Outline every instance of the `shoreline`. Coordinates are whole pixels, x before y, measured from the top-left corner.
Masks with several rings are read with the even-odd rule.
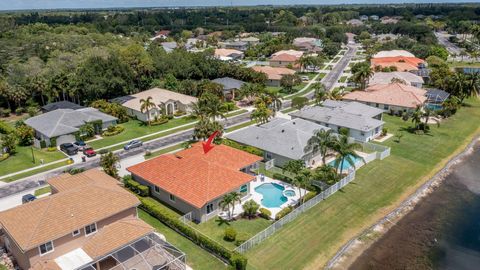
[[[348,269],[356,260],[365,251],[382,236],[386,233],[400,220],[407,214],[411,212],[416,205],[424,198],[434,191],[434,189],[442,183],[446,176],[450,174],[452,167],[456,165],[473,152],[474,147],[480,142],[480,128],[459,147],[448,157],[441,164],[443,165],[434,168],[429,174],[425,176],[426,181],[422,181],[414,187],[413,193],[407,193],[399,199],[399,202],[394,204],[394,209],[379,219],[372,225],[367,228],[351,239],[339,249],[333,257],[326,263],[325,269]]]

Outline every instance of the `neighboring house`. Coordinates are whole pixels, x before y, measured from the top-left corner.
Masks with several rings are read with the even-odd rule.
[[[362,102],[367,105],[383,109],[387,111],[396,112],[409,112],[414,110],[419,106],[423,106],[427,99],[426,96],[427,91],[419,88],[399,83],[393,83],[389,84],[378,84],[369,86],[363,91],[355,91],[344,95],[343,99],[346,100]]]
[[[403,71],[405,72],[414,71],[425,68],[426,62],[422,59],[414,57],[396,56],[398,57],[387,57],[371,58],[371,67],[375,69],[379,69],[391,67],[395,67],[397,71]]]
[[[154,37],[150,38],[151,41],[153,41],[157,39],[167,39],[171,32],[172,31],[166,30],[160,30],[155,33]]]
[[[248,49],[249,45],[247,42],[241,41],[228,41],[226,42],[219,42],[219,45],[221,48],[238,50],[241,51],[245,51]]]
[[[200,49],[205,47],[205,43],[203,40],[196,38],[188,38],[185,44],[185,48],[189,51],[196,51]]]
[[[379,16],[377,15],[371,15],[370,18],[371,20],[378,21],[379,20]]]
[[[302,119],[297,119],[289,120],[282,118],[274,118],[268,123],[258,126],[251,126],[226,135],[227,138],[245,145],[249,145],[260,149],[264,151],[264,160],[267,161],[273,160],[274,165],[281,167],[285,165],[288,161],[295,160],[303,160],[306,166],[313,166],[317,164],[321,164],[322,156],[319,154],[313,156],[311,151],[304,151],[309,139],[314,136],[315,132],[321,130],[329,130],[330,128]]]
[[[86,108],[74,110],[70,109],[59,109],[26,119],[24,123],[31,127],[35,130],[34,147],[42,147],[42,141],[45,141],[46,146],[56,146],[66,143],[70,143],[76,140],[75,134],[80,131],[80,127],[88,123],[93,123],[97,133],[98,133],[117,123],[117,118],[101,112],[97,109],[88,107]],[[56,138],[56,145],[51,145],[51,139]]]
[[[216,58],[220,60],[225,61],[235,60],[242,59],[244,58],[244,54],[242,51],[231,49],[225,49],[219,48],[221,49],[215,49],[214,56]]]
[[[381,18],[380,19],[381,23],[384,24],[397,24],[399,21],[399,19],[391,17],[385,16]]]
[[[169,53],[171,52],[178,47],[178,46],[177,42],[173,42],[175,41],[171,42],[162,42],[161,45],[164,50],[165,50],[165,52]]]
[[[128,115],[135,117],[139,120],[145,122],[149,119],[152,120],[156,117],[161,117],[162,112],[168,115],[173,115],[179,112],[190,113],[192,104],[197,102],[197,98],[160,88],[152,88],[152,89],[144,91],[138,93],[113,99],[112,102],[117,102],[127,109]],[[155,107],[149,110],[150,118],[148,116],[146,111],[141,111],[142,103],[139,101],[146,98],[151,97]]]
[[[419,88],[422,88],[424,82],[423,78],[414,74],[410,72],[376,72],[373,76],[369,81],[369,85],[380,84],[387,84],[391,83],[393,79],[397,79],[405,81],[406,84]]]
[[[168,266],[172,269],[185,269],[185,255],[166,242],[164,236],[155,232],[154,228],[138,218],[137,209],[140,203],[136,196],[123,188],[117,180],[98,170],[94,169],[74,175],[64,174],[48,180],[53,194],[5,211],[0,212],[1,241],[21,269],[48,270],[94,269],[98,270],[117,269],[150,269],[148,265],[157,265]],[[178,258],[164,246],[177,250],[181,254]]]
[[[250,46],[255,46],[259,44],[260,43],[260,39],[255,37],[247,37],[243,38],[240,38],[240,41],[245,42]]]
[[[359,17],[361,21],[368,21],[369,17],[366,15],[362,15]]]
[[[41,111],[45,113],[59,109],[70,109],[74,110],[86,108],[82,106],[68,101],[58,101],[60,102],[56,102],[50,103],[46,105],[41,108]]]
[[[427,100],[426,102],[428,107],[429,103],[431,105],[437,105],[437,107],[442,105],[449,97],[450,95],[449,93],[443,90],[432,88],[428,88],[426,89],[427,93],[426,94]]]
[[[321,51],[321,50],[323,46],[322,40],[314,38],[304,37],[298,37],[300,38],[295,38],[293,41],[293,45],[302,51],[315,52]]]
[[[347,20],[346,24],[349,25],[357,27],[359,26],[363,26],[364,24],[362,20],[356,19],[352,19],[348,21]]]
[[[240,193],[243,199],[248,198],[250,193],[250,182],[255,180],[255,176],[250,170],[258,168],[258,163],[262,158],[225,145],[215,145],[210,151],[205,154],[201,142],[194,144],[188,149],[172,154],[163,155],[127,168],[135,180],[150,187],[151,194],[166,204],[183,213],[191,213],[192,219],[198,222],[203,222],[217,215],[219,210],[219,203],[226,194],[236,191]]]
[[[269,62],[270,66],[275,67],[280,67],[299,68],[300,66],[298,63],[299,59],[303,56],[304,52],[300,51],[292,50],[283,50],[273,54],[269,60]]]
[[[224,95],[227,99],[232,100],[236,97],[235,93],[246,83],[244,82],[233,78],[227,77],[222,77],[224,78],[219,78],[212,80],[214,82],[219,84],[223,86],[223,91]]]
[[[380,51],[371,57],[374,58],[378,58],[395,57],[410,57],[412,58],[416,56],[405,50],[391,50],[387,51]]]
[[[257,72],[261,72],[267,75],[267,80],[266,85],[269,86],[273,86],[277,87],[281,86],[281,80],[284,75],[291,75],[295,74],[295,70],[290,69],[281,67],[259,66],[255,66],[251,68]]]
[[[383,110],[375,108],[356,102],[347,102],[327,100],[320,106],[307,107],[297,112],[291,113],[290,116],[294,119],[299,118],[307,120],[329,128],[338,133],[341,128],[346,128],[349,132],[348,136],[353,138],[358,141],[367,142],[376,138],[381,134],[384,123],[382,120],[382,116]]]

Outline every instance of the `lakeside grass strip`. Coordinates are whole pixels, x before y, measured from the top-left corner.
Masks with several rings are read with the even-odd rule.
[[[477,131],[477,126],[472,123],[472,119],[480,119],[480,100],[468,100],[468,106],[461,108],[456,115],[442,122],[440,128],[432,125],[431,135],[416,135],[404,131],[404,135],[399,144],[392,138],[382,144],[392,147],[391,156],[381,161],[376,160],[364,166],[357,171],[356,180],[323,202],[309,210],[265,241],[246,253],[249,260],[249,269],[316,269],[325,265],[341,246],[361,231],[367,228],[377,220],[394,208],[447,162],[449,157],[465,144],[465,139],[471,139]],[[386,126],[391,132],[396,133],[402,128],[411,127],[411,122],[405,122],[399,118],[385,115]]]

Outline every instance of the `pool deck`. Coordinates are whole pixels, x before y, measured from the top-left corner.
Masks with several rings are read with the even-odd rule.
[[[262,177],[258,175],[255,180],[250,183],[250,195],[251,193],[250,199],[252,199],[256,202],[263,208],[270,210],[272,215],[271,216],[273,220],[276,214],[284,208],[290,205],[295,205],[300,198],[299,193],[299,189],[291,185],[282,181],[273,179],[265,176],[263,182],[261,179]],[[263,195],[254,190],[261,185],[267,183],[274,183],[285,187],[285,191],[288,190],[293,190],[295,193],[295,195],[291,197],[285,196],[288,200],[279,207],[267,207],[262,204]],[[308,191],[301,189],[302,195],[305,195]]]

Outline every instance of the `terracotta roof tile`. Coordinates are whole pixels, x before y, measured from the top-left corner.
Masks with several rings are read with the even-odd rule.
[[[371,61],[371,65],[372,67],[379,66],[383,68],[384,67],[388,67],[393,66],[397,67],[397,71],[403,71],[418,70],[419,63],[420,64],[425,63],[425,61],[421,59],[414,57],[409,57],[400,56],[396,57],[388,57],[372,58]]]
[[[295,71],[291,69],[280,67],[260,66],[255,66],[251,68],[257,72],[261,72],[265,74],[266,74],[269,80],[281,80],[281,78],[285,75],[290,75],[295,74]]]
[[[284,53],[285,54],[279,54],[271,57],[270,61],[276,61],[291,62],[295,62],[301,57],[299,57],[292,55]]]
[[[205,155],[200,142],[190,148],[174,154],[164,155],[127,168],[128,171],[157,186],[194,206],[198,208],[203,207],[206,203],[227,193],[251,181],[255,177],[239,171],[242,168],[261,160],[263,158],[223,145],[217,145]]]
[[[95,170],[91,170],[71,177],[63,176],[52,180],[55,186],[60,188],[61,192],[34,201],[5,211],[0,213],[0,224],[17,243],[24,252],[46,242],[59,238],[87,225],[106,218],[125,210],[139,205],[139,200],[133,195],[118,185],[118,181],[103,173]],[[92,178],[89,185],[86,181],[83,176]],[[77,188],[67,188],[68,183]]]
[[[349,100],[376,103],[411,108],[415,108],[418,106],[423,104],[426,100],[426,91],[419,88],[399,83],[394,83],[392,84],[376,84],[369,87],[364,91],[356,91],[346,94],[342,99]]]

